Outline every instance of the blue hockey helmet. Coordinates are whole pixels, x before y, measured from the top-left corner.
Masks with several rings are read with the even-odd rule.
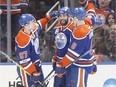
[[[22,14],[19,19],[19,22],[22,27],[26,24],[27,24],[31,21],[35,19],[35,17],[33,15],[29,14]]]
[[[83,20],[84,19],[86,15],[86,10],[82,7],[78,7],[80,8],[75,8],[72,10],[72,14],[73,18],[74,16],[78,18],[78,20]]]
[[[65,14],[70,15],[71,13],[71,12],[70,8],[66,7],[64,7],[60,8],[60,10],[58,12],[58,16],[61,14]]]

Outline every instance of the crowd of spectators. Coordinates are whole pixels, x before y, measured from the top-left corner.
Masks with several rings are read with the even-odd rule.
[[[116,62],[116,41],[115,43],[116,35],[116,7],[115,9],[116,0],[93,0],[96,8],[101,9],[98,11],[107,11],[108,13],[104,20],[101,16],[101,22],[105,22],[101,24],[98,19],[98,24],[99,25],[95,25],[94,30],[94,35],[93,42],[95,50],[95,55],[99,62]],[[26,8],[22,8],[21,11],[22,11],[19,15],[23,13],[30,13],[35,16],[36,19],[39,19],[43,17],[46,13],[58,0],[27,0],[28,2],[28,7]],[[49,62],[50,62],[54,54],[54,40],[53,36],[52,29],[47,33],[46,34],[44,29],[43,29],[40,36],[41,55],[41,57],[42,61]],[[6,24],[0,21],[1,22],[0,25],[0,50],[6,52],[7,47],[6,44],[7,40],[6,35],[7,35],[6,30]],[[11,31],[15,33],[12,37],[14,40],[15,35],[20,26],[18,24],[19,27],[12,29],[18,29],[15,31]],[[4,18],[1,14],[0,20],[6,20],[5,17]],[[14,42],[12,41],[13,48],[12,49],[14,52]],[[59,0],[61,3],[63,7],[63,0]],[[18,17],[16,17],[17,19],[15,21],[12,19],[10,20],[13,20],[16,24],[16,21],[18,21]],[[11,56],[15,59],[16,58],[15,54]],[[6,59],[4,60],[5,59],[1,60],[4,62],[5,61],[6,63]],[[12,14],[13,18],[15,17]],[[11,24],[13,24],[12,26],[15,24],[13,23]],[[24,0],[20,0],[22,1]],[[99,24],[100,23],[100,26]]]
[[[96,7],[98,8],[101,10],[99,11],[106,11],[107,13],[107,14],[103,20],[101,16],[99,16],[98,22],[97,20],[98,24],[97,22],[98,25],[95,25],[94,30],[94,46],[96,55],[96,59],[97,58],[99,62],[113,62],[115,61],[116,63],[116,50],[115,46],[116,47],[115,41],[116,37],[115,39],[116,34],[114,30],[116,29],[115,23],[116,25],[116,13],[114,9],[116,8],[112,7],[112,4],[113,0],[97,0],[97,2]],[[102,14],[102,12],[101,13],[101,15],[103,15],[105,14]],[[100,23],[103,22],[105,23]],[[112,36],[113,38],[110,37]],[[113,30],[112,28],[113,26]],[[98,7],[97,6],[98,4]],[[102,21],[99,21],[100,20]]]

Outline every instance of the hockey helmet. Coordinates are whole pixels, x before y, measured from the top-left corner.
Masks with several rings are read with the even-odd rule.
[[[74,8],[72,11],[72,16],[75,17],[73,16],[77,17],[78,20],[84,20],[84,19],[86,15],[86,10],[82,7],[78,7],[80,8]]]
[[[19,19],[19,22],[22,27],[26,24],[27,24],[31,21],[35,19],[35,17],[33,15],[29,14],[22,14]]]
[[[58,12],[58,16],[61,14],[65,14],[70,15],[71,13],[71,12],[70,8],[66,7],[64,7],[60,8],[60,10]]]

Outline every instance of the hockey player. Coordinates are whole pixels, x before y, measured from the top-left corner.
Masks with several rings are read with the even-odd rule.
[[[91,49],[92,45],[92,42],[93,30],[91,29],[95,22],[95,13],[93,3],[91,3],[86,7],[86,10],[83,8],[82,7],[78,8],[76,8],[72,11],[74,23],[74,27],[75,27],[72,32],[70,39],[70,41],[67,53],[65,55],[60,61],[59,65],[61,64],[63,68],[69,69],[70,70],[66,70],[68,74],[66,79],[66,83],[65,87],[87,87],[87,82],[89,73],[90,74],[92,74],[96,72],[96,64],[94,56],[91,52],[92,48]],[[87,13],[86,15],[86,11],[87,10]]]
[[[15,39],[16,45],[16,53],[18,57],[18,63],[31,75],[29,75],[22,70],[23,69],[18,68],[18,73],[22,81],[23,86],[26,87],[37,87],[39,85],[38,81],[42,82],[44,79],[41,67],[40,54],[39,39],[38,39],[40,31],[46,24],[47,23],[48,23],[50,19],[56,16],[56,12],[53,11],[48,14],[43,18],[37,21],[35,20],[34,16],[33,16],[30,14],[22,14],[19,20],[19,22],[22,27],[22,28],[19,32]],[[41,87],[43,87],[42,85]]]
[[[54,58],[52,59],[53,65],[53,67],[55,71],[57,74],[57,76],[55,76],[54,81],[54,87],[65,87],[65,75],[66,73],[64,69],[60,66],[58,66],[57,62],[62,59],[63,56],[67,53],[67,49],[69,45],[70,39],[70,35],[74,26],[73,22],[71,20],[71,16],[70,18],[71,13],[70,8],[66,7],[62,7],[58,12],[58,19],[59,23],[55,26],[53,32],[54,30],[55,43],[56,47],[55,54]]]

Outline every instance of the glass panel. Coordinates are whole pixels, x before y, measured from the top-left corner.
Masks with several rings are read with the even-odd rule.
[[[6,54],[7,50],[7,15],[2,13],[0,16],[0,51],[5,52]],[[0,62],[7,62],[7,60],[5,56],[1,54],[0,55]],[[0,10],[0,11],[4,12],[1,10]]]

